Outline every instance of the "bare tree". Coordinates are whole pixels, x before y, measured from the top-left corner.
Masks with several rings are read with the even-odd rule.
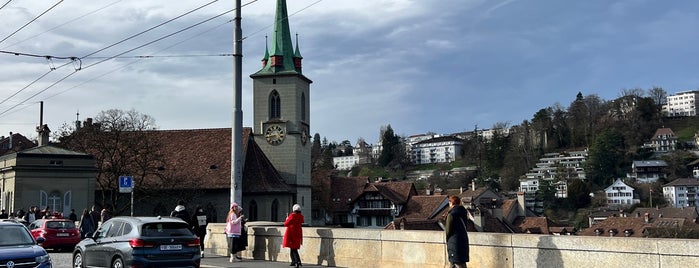
[[[151,117],[133,110],[126,111],[115,109],[100,112],[94,119],[87,119],[82,127],[65,127],[60,131],[58,139],[61,146],[73,150],[85,152],[94,156],[96,165],[97,178],[96,183],[100,198],[96,200],[103,207],[113,207],[115,215],[123,212],[129,202],[122,200],[128,197],[118,194],[118,177],[124,175],[129,175],[139,178],[145,178],[151,176],[157,176],[158,168],[163,166],[162,159],[161,147],[157,140],[146,133],[150,130],[156,130],[155,120]],[[148,186],[144,185],[149,182],[154,185],[163,183],[150,180],[140,182],[140,190],[150,189],[153,185]],[[149,195],[138,195],[143,198]]]

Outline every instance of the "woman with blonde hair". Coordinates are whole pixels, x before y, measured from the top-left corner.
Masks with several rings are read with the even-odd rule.
[[[226,223],[225,232],[227,236],[230,255],[230,262],[234,262],[234,258],[242,261],[242,257],[238,253],[243,250],[238,246],[241,238],[242,221],[244,217],[238,204],[234,202],[231,205],[230,209],[226,218]]]

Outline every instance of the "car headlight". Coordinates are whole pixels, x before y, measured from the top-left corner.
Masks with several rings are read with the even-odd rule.
[[[47,255],[39,256],[35,257],[35,262],[40,263],[50,262],[51,258],[50,259],[50,255],[46,254]]]

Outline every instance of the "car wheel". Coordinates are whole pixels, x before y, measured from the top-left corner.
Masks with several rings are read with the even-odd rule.
[[[73,267],[76,268],[83,268],[85,267],[83,261],[82,253],[80,252],[76,252],[73,257]]]
[[[124,264],[122,259],[120,258],[116,258],[112,263],[111,268],[124,268]]]

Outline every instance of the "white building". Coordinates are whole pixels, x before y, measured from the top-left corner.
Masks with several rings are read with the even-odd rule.
[[[438,137],[416,143],[411,147],[411,160],[413,164],[445,163],[452,162],[462,157],[463,140],[452,136],[445,136],[443,137]]]
[[[697,100],[699,95],[699,91],[687,91],[674,94],[667,97],[667,102],[662,107],[664,115],[669,117],[684,116],[697,116],[697,108],[695,104],[695,100]]]
[[[620,179],[616,179],[614,183],[605,189],[607,204],[608,207],[630,207],[631,205],[640,203],[640,200],[638,198],[634,198],[634,189],[626,184]]]
[[[677,179],[667,184],[663,185],[663,195],[668,202],[674,207],[678,208],[691,206],[695,207],[699,207],[699,200],[697,197],[697,191],[699,191],[699,179],[693,178],[680,178],[682,179]]]
[[[554,153],[545,154],[527,174],[526,172],[526,178],[520,180],[520,191],[531,194],[539,191],[540,180],[555,181],[552,185],[556,190],[556,198],[567,198],[567,181],[573,179],[585,179],[586,177],[583,166],[587,156],[587,150],[582,151],[573,151],[560,154]]]
[[[333,164],[336,169],[343,170],[349,170],[351,169],[355,166],[362,164],[368,164],[370,161],[368,157],[362,157],[358,155],[354,155],[350,156],[333,157]]]

